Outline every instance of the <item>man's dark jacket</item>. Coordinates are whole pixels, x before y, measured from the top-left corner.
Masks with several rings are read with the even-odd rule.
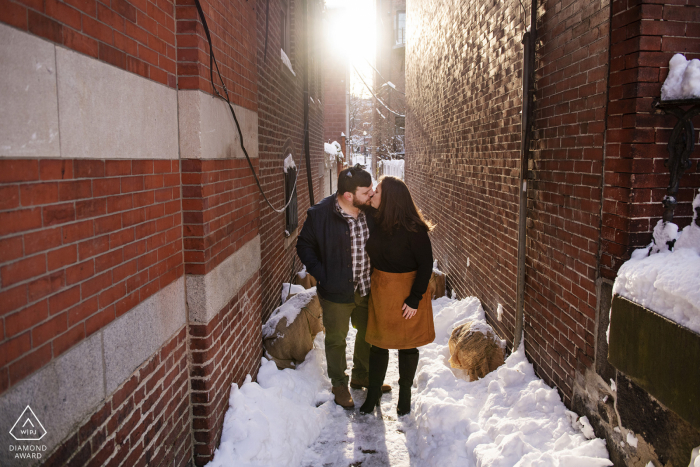
[[[332,194],[307,210],[307,217],[298,238],[296,246],[298,256],[306,267],[307,271],[318,281],[317,289],[321,297],[329,301],[337,303],[354,303],[353,264],[351,250],[351,242],[349,225],[345,218],[335,209],[335,202],[336,194]],[[368,226],[370,233],[374,228],[374,220],[371,211],[365,212]]]

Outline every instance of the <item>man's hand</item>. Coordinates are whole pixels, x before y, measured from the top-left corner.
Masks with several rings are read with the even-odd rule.
[[[405,303],[404,303],[402,308],[403,312],[403,317],[406,319],[410,319],[417,313],[417,309],[414,309],[410,307]]]

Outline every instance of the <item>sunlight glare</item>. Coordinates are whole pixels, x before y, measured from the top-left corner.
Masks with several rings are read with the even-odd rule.
[[[326,0],[326,8],[328,12],[327,33],[331,48],[336,53],[343,54],[349,57],[351,64],[355,66],[369,86],[372,86],[373,72],[367,61],[374,64],[375,54],[375,9],[374,0]],[[356,95],[368,93],[351,66],[351,92]]]

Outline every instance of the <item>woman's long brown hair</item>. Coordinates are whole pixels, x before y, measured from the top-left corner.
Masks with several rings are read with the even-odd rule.
[[[391,176],[382,176],[379,181],[381,184],[381,202],[376,214],[377,222],[380,228],[391,235],[398,227],[403,227],[409,231],[416,232],[420,229],[424,229],[429,232],[434,228],[434,224],[424,218],[421,212],[417,207],[414,202],[407,186],[401,179]]]

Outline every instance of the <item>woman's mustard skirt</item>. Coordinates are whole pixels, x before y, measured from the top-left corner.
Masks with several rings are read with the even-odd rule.
[[[405,300],[410,294],[416,275],[416,271],[405,273],[390,273],[374,269],[371,278],[371,291],[369,299],[368,322],[365,340],[371,345],[386,349],[409,349],[425,345],[434,341],[435,335],[430,288],[424,294],[419,304],[416,314],[410,319],[404,319],[402,308]]]

